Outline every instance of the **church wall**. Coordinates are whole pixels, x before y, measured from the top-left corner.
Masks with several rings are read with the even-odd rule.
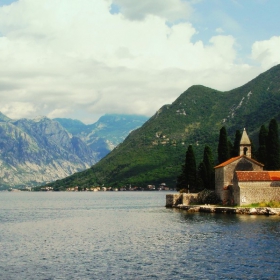
[[[263,166],[258,165],[251,161],[245,158],[241,158],[236,164],[234,170],[235,171],[263,171]],[[233,174],[232,175],[233,177]]]
[[[215,171],[215,191],[221,200],[222,201],[227,201],[229,198],[229,193],[227,189],[226,191],[227,186],[232,185],[233,181],[233,177],[234,171],[236,164],[236,162],[234,162],[232,163],[220,168],[217,168]]]
[[[215,171],[215,191],[217,195],[218,195],[221,200],[224,198],[222,198],[223,194],[224,180],[224,169],[223,167],[221,168],[217,168]]]
[[[237,183],[234,184],[233,191],[234,200],[235,204],[240,205],[246,205],[254,203],[266,202],[275,201],[280,201],[280,182],[276,181],[270,182],[272,181],[262,182],[264,181],[260,182],[239,182],[237,187]]]
[[[232,192],[232,188],[228,188],[228,186],[233,185],[233,177],[235,173],[235,171],[263,171],[263,167],[259,165],[258,165],[244,157],[242,157],[233,162],[228,164],[225,166],[218,168],[215,169],[215,191],[216,193],[220,198],[223,203],[231,203],[232,199],[232,196],[234,196],[234,202],[235,204],[237,200],[239,201],[237,188],[233,194]]]
[[[215,189],[216,193],[220,198],[223,201],[227,201],[229,198],[229,191],[225,190],[228,186],[233,184],[233,179],[234,171],[235,171],[238,164],[240,165],[240,162],[241,158],[223,167],[217,168],[215,171]],[[245,165],[243,163],[241,166]],[[247,166],[243,168],[248,168]]]
[[[222,201],[227,204],[230,199],[230,192],[228,188],[228,186],[233,184],[233,176],[236,165],[239,161],[238,161],[231,163],[224,167],[224,188],[227,188],[227,189],[223,191],[223,193],[221,197]]]

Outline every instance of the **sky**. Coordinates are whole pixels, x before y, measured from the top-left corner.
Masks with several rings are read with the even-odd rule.
[[[78,119],[86,123],[94,123],[103,114],[135,114],[151,116],[162,106],[174,102],[179,95],[193,85],[202,85],[224,91],[239,87],[280,62],[280,0],[101,0],[0,0],[0,111],[12,119],[25,118],[34,118],[41,116]]]

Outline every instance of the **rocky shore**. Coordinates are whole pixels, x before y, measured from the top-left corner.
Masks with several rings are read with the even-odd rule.
[[[166,208],[174,208],[181,209],[185,210],[189,212],[194,212],[217,213],[235,214],[254,215],[276,215],[280,216],[280,208],[262,207],[255,207],[257,208],[249,207],[230,207],[222,206],[208,205],[210,204],[204,205],[197,205],[197,194],[186,193],[182,194],[177,193],[175,194],[166,194]]]
[[[183,209],[189,212],[195,212],[216,213],[237,214],[252,215],[276,215],[280,216],[280,208],[260,207],[255,208],[243,207],[220,207],[208,205],[187,205],[180,204],[176,205],[173,205],[171,208]]]

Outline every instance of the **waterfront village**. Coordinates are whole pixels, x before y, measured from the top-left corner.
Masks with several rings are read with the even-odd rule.
[[[78,186],[66,188],[66,190],[64,191],[71,192],[76,192],[80,191],[95,192],[104,191],[102,192],[111,191],[161,191],[172,191],[175,189],[170,188],[165,184],[167,183],[162,183],[157,186],[155,185],[148,185],[145,187],[140,187],[128,185],[123,186],[119,188],[100,186],[88,188],[82,188]],[[13,192],[26,191],[32,191],[32,187],[23,187],[25,188],[18,189],[14,188],[10,188],[9,191]],[[53,191],[53,187],[47,186],[43,187],[39,190],[46,192]]]
[[[167,187],[165,183],[162,183],[158,186],[152,185],[148,185],[144,188],[129,185],[123,186],[119,188],[101,186],[89,188],[81,188],[77,186],[76,187],[68,188],[65,190],[69,192],[86,191],[96,192],[101,191],[167,191],[172,190],[168,187]],[[54,190],[50,187],[44,187],[46,188],[41,188],[42,191],[50,191]]]

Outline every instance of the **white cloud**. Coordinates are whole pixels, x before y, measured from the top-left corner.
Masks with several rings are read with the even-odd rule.
[[[55,109],[48,114],[47,117],[52,119],[55,118],[61,118],[59,117],[63,118],[65,115],[69,115],[71,112],[70,113],[68,108],[57,108]]]
[[[34,104],[27,102],[10,102],[10,103],[5,105],[1,107],[1,112],[6,115],[13,119],[24,118],[28,118],[33,115],[37,110],[37,109]]]
[[[190,3],[177,0],[137,1],[120,0],[113,1],[122,7],[121,13],[112,15],[109,10],[113,0],[94,1],[90,0],[20,0],[12,5],[0,7],[0,81],[0,111],[11,117],[34,117],[34,115],[46,115],[50,117],[71,117],[89,121],[91,117],[109,113],[133,113],[151,115],[157,111],[162,105],[173,102],[183,91],[193,84],[202,84],[222,90],[236,87],[252,78],[256,71],[247,65],[236,63],[235,37],[221,35],[212,37],[206,46],[201,40],[194,41],[193,36],[198,33],[190,22],[182,22],[171,26],[166,24],[166,20],[175,21],[182,18],[186,19],[191,11]]]
[[[215,32],[220,34],[224,33],[224,30],[223,29],[219,27],[218,29],[217,27],[215,31],[217,31]]]
[[[255,42],[252,47],[252,58],[262,64],[262,68],[267,69],[271,67],[280,63],[280,51],[279,53],[280,47],[280,36],[274,36],[268,40],[260,41]]]

